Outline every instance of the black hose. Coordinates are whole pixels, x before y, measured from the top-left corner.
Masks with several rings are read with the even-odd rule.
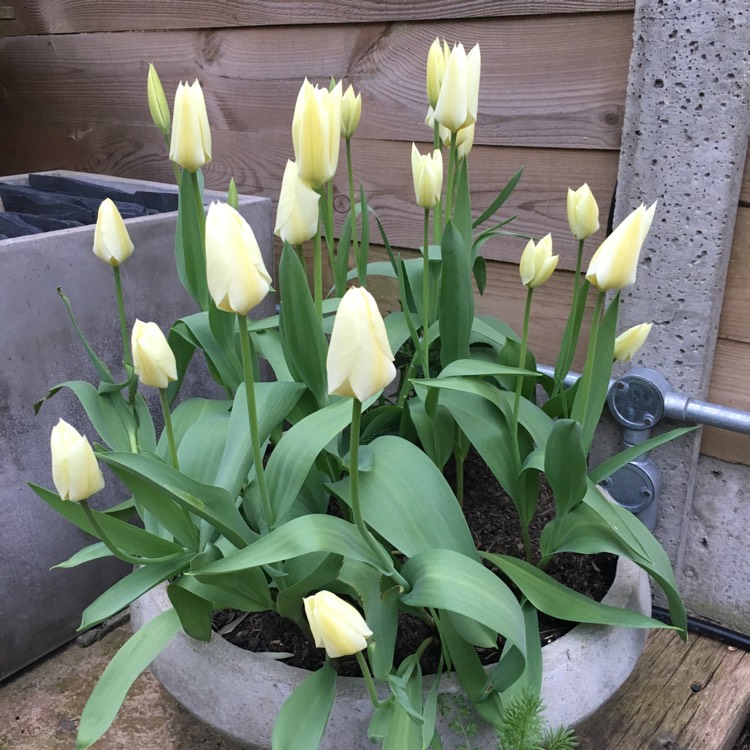
[[[689,631],[700,635],[704,635],[727,644],[750,652],[750,636],[714,623],[694,617],[687,617],[687,626]],[[657,606],[653,606],[652,611],[652,617],[662,622],[671,623],[668,610]]]

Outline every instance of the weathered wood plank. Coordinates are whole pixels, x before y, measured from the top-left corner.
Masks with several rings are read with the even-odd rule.
[[[692,636],[687,646],[672,631],[655,631],[650,637],[645,651],[630,679],[601,710],[576,729],[582,750],[699,750],[729,750],[740,731],[750,700],[750,654],[700,636]]]
[[[719,339],[717,344],[708,399],[712,402],[750,411],[750,390],[747,386],[747,379],[744,375],[750,367],[750,343]],[[750,464],[750,436],[713,428],[704,428],[701,444],[701,453],[737,463]]]
[[[635,0],[501,0],[463,0],[459,5],[451,0],[329,0],[325,1],[276,0],[272,3],[255,0],[180,0],[179,4],[171,0],[131,0],[127,4],[115,0],[5,0],[4,5],[14,10],[14,17],[0,19],[0,35],[15,34],[53,34],[110,31],[148,30],[303,24],[386,22],[544,14],[577,13],[632,10]]]
[[[731,252],[719,329],[719,337],[750,343],[750,276],[750,206],[739,206],[735,227],[734,237]]]
[[[567,226],[565,201],[567,188],[588,181],[599,201],[604,226],[616,178],[617,156],[615,152],[476,147],[469,156],[474,205],[478,212],[488,204],[512,174],[525,162],[525,175],[499,216],[518,216],[508,228],[538,237],[552,231],[556,253],[561,254],[560,269],[574,269],[577,246]],[[61,167],[145,179],[173,181],[162,140],[154,127],[116,126],[93,121],[63,122],[0,118],[0,133],[5,144],[13,143],[14,147],[0,150],[0,175]],[[353,147],[355,178],[363,183],[372,206],[382,219],[392,245],[404,247],[421,245],[422,213],[414,202],[409,156],[410,144],[354,138]],[[294,156],[288,128],[282,130],[242,133],[219,131],[214,132],[214,160],[205,173],[208,187],[225,190],[232,175],[242,193],[266,195],[276,202],[286,159]],[[518,262],[525,243],[521,238],[495,238],[485,245],[485,255],[490,258]],[[336,206],[339,223],[344,220],[348,206],[345,165],[342,160],[336,180]],[[603,229],[586,243],[584,254],[587,260],[603,237]]]
[[[65,118],[74,121],[147,125],[150,117],[144,103],[148,60],[156,64],[168,93],[174,91],[180,79],[201,79],[213,129],[258,132],[287,127],[303,77],[326,85],[332,76],[350,82],[364,94],[362,137],[404,141],[424,139],[424,119],[427,108],[424,79],[427,49],[436,36],[481,46],[483,59],[477,144],[590,149],[619,149],[632,31],[632,13],[611,13],[525,17],[412,24],[266,27],[192,31],[0,38],[0,66],[3,70],[0,109],[6,116],[45,119]]]

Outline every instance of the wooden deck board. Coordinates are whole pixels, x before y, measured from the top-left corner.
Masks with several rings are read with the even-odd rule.
[[[685,645],[673,631],[656,631],[650,637],[643,655],[630,679],[601,710],[577,729],[581,750],[731,750],[742,728],[750,703],[750,654],[704,637],[691,635],[689,643]]]

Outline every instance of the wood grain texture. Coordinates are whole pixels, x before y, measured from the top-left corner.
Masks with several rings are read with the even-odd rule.
[[[642,656],[632,676],[603,708],[576,729],[582,750],[730,750],[740,731],[750,702],[750,654],[700,636],[691,635],[689,643],[685,645],[673,631],[658,630],[652,633]]]
[[[735,226],[734,237],[730,257],[719,329],[719,337],[750,343],[750,206],[739,206]],[[746,367],[750,367],[749,360]]]
[[[271,3],[255,0],[134,0],[124,3],[113,0],[5,0],[5,5],[14,10],[13,18],[0,19],[0,35],[17,34],[62,34],[86,32],[232,27],[241,26],[271,26],[295,24],[322,24],[406,21],[544,14],[565,14],[604,11],[633,10],[635,0],[464,0],[459,4],[452,0],[310,0],[275,0]]]
[[[744,410],[750,412],[750,389],[746,375],[750,366],[750,343],[719,338],[717,345],[708,398],[711,402]],[[701,453],[734,462],[750,465],[750,436],[713,428],[704,428],[701,446]]]
[[[476,147],[469,156],[473,199],[477,212],[488,204],[509,178],[525,162],[524,176],[499,217],[518,216],[508,228],[538,237],[552,231],[556,253],[561,254],[560,269],[574,269],[577,246],[567,226],[565,199],[567,188],[588,181],[599,200],[604,225],[616,178],[617,155],[613,152]],[[166,157],[164,144],[153,127],[126,126],[122,127],[96,122],[66,122],[0,118],[0,135],[5,143],[15,143],[15,148],[0,150],[0,174],[62,168],[170,182],[174,179]],[[422,212],[414,203],[408,143],[356,139],[353,143],[355,178],[363,182],[369,202],[382,219],[392,245],[413,248],[421,244]],[[286,159],[293,158],[291,137],[286,128],[275,132],[257,133],[214,132],[214,160],[206,171],[206,183],[211,189],[224,190],[233,176],[241,193],[266,195],[276,202]],[[485,255],[490,258],[518,262],[526,241],[521,238],[496,238],[485,244]],[[349,205],[343,159],[335,183],[336,194],[335,205],[338,224],[342,223]],[[603,230],[585,243],[584,258],[591,255],[603,237]]]
[[[145,100],[145,85],[149,60],[156,65],[170,98],[179,80],[198,78],[204,88],[212,129],[261,133],[288,127],[299,87],[305,77],[326,85],[332,76],[345,79],[364,95],[361,137],[405,141],[424,139],[427,106],[424,81],[427,50],[436,36],[481,46],[483,63],[476,143],[486,145],[618,150],[632,34],[631,12],[503,18],[444,22],[323,26],[301,26],[165,32],[11,37],[0,39],[0,67],[3,71],[0,110],[4,116],[30,118],[146,125],[150,120]]]

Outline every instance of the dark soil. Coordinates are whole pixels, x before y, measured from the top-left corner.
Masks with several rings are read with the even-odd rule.
[[[746,723],[742,732],[737,742],[734,746],[733,750],[750,750],[750,716],[748,716]]]
[[[465,463],[464,480],[464,513],[478,549],[523,557],[517,513],[510,498],[506,495],[482,460],[472,452]],[[224,638],[239,647],[258,652],[282,652],[294,654],[284,663],[312,670],[320,668],[324,660],[324,651],[315,648],[307,636],[298,626],[274,612],[248,613]],[[551,576],[573,589],[598,601],[602,599],[614,579],[616,559],[612,554],[582,555],[566,553],[555,557],[546,570]],[[416,650],[426,637],[435,636],[433,644],[424,654],[421,663],[425,673],[436,672],[440,652],[436,634],[422,620],[402,613],[400,617],[395,664]],[[554,505],[550,489],[545,484],[541,486],[539,508],[531,528],[532,549],[538,549],[539,536],[546,523],[554,517]],[[544,644],[569,631],[576,623],[557,620],[540,614],[540,638]],[[361,674],[353,656],[337,660],[340,674],[355,676]],[[233,611],[215,613],[214,625],[217,631],[243,614]],[[496,649],[479,650],[484,664],[497,660],[502,647],[501,642]],[[450,464],[446,471],[446,478],[454,485],[456,473]]]

